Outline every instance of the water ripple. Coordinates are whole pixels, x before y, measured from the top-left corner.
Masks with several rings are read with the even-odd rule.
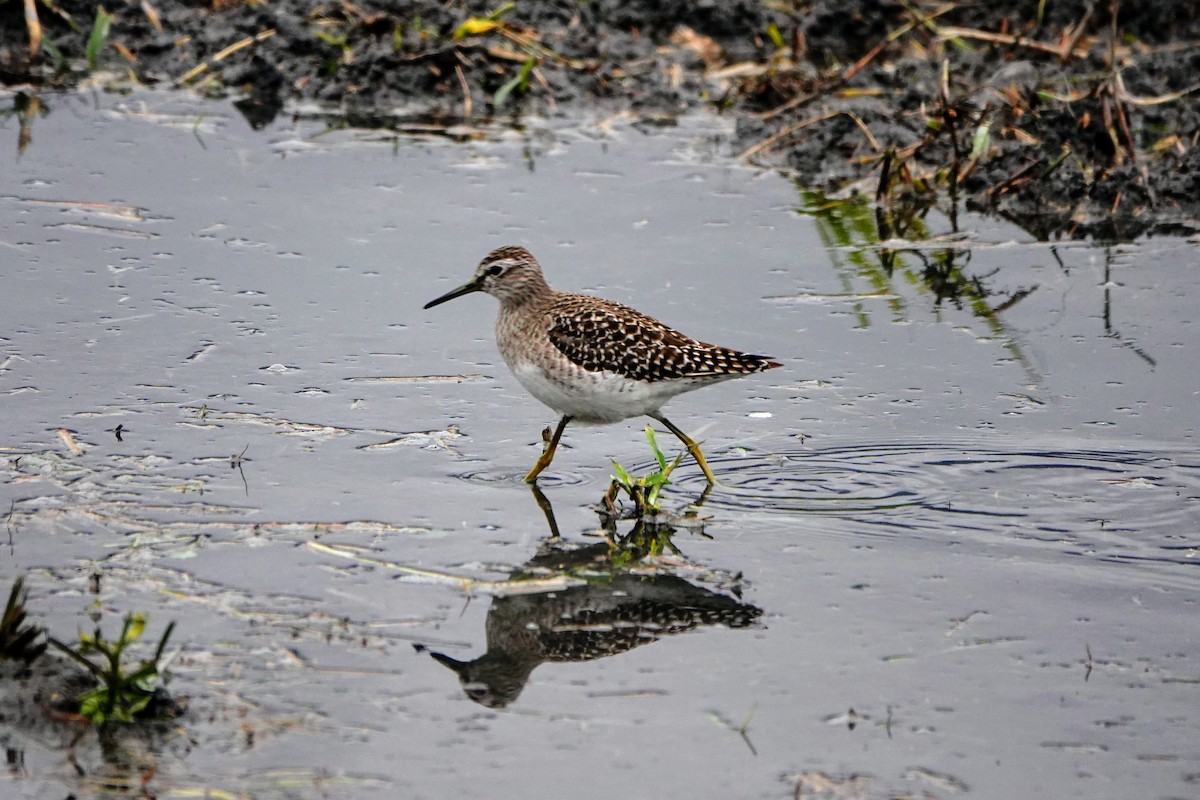
[[[525,486],[524,480],[527,470],[519,471],[508,471],[496,469],[482,469],[465,472],[454,473],[452,477],[472,483],[487,485],[502,484],[510,484],[516,486]],[[571,486],[584,484],[589,480],[582,473],[567,471],[556,470],[544,473],[538,478],[538,483],[543,489],[555,486]]]
[[[1002,447],[971,443],[894,443],[834,447],[785,453],[750,452],[710,458],[720,483],[706,505],[710,508],[785,514],[825,514],[855,520],[857,530],[881,535],[976,536],[1056,543],[1062,549],[1114,560],[1152,560],[1200,566],[1200,458],[1183,451]],[[703,483],[702,476],[690,470],[678,475],[677,488],[689,490]]]

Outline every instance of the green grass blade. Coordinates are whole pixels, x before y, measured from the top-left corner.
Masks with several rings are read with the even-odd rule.
[[[153,661],[156,665],[161,661],[163,653],[167,645],[169,639],[172,634],[176,624],[175,621],[171,621],[165,630],[160,640],[155,653]]]
[[[87,671],[98,677],[102,675],[103,670],[76,651],[53,637],[48,637],[48,643],[55,648],[76,662]]]
[[[682,462],[686,454],[682,452],[675,457],[664,471],[664,475],[669,477],[669,476]]]
[[[498,109],[502,106],[513,91],[519,89],[523,92],[528,88],[530,76],[538,61],[534,56],[525,61],[517,75],[505,83],[495,94],[493,100],[493,105]]]
[[[661,470],[666,470],[667,466],[666,458],[659,447],[656,440],[656,436],[651,425],[646,425],[646,436]]]
[[[976,159],[982,156],[987,150],[990,145],[990,125],[983,123],[977,128],[973,138],[972,148],[969,159]]]
[[[98,6],[92,30],[86,46],[85,53],[89,71],[94,71],[97,67],[99,56],[107,41],[113,17],[102,6]]]

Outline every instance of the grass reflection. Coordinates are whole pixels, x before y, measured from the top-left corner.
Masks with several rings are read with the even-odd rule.
[[[863,196],[846,199],[834,199],[812,190],[800,188],[800,212],[814,219],[820,237],[833,264],[846,299],[850,301],[857,327],[868,328],[872,321],[870,299],[883,299],[890,312],[890,322],[908,322],[912,315],[897,287],[897,281],[931,299],[936,318],[946,303],[967,311],[984,325],[986,336],[1000,340],[1014,359],[1032,373],[1031,365],[1002,319],[1002,314],[1038,289],[1036,285],[1018,289],[1006,295],[997,295],[987,283],[997,273],[978,274],[970,269],[974,244],[952,228],[949,234],[933,235],[927,219],[931,206],[921,203],[876,203]]]

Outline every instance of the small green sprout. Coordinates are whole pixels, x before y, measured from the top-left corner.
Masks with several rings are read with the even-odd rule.
[[[660,496],[664,487],[670,483],[669,476],[682,460],[685,454],[681,453],[669,462],[658,446],[652,426],[646,425],[646,436],[658,465],[658,470],[650,474],[635,478],[617,462],[613,461],[615,474],[607,496],[612,500],[621,491],[625,492],[633,502],[638,516],[657,513],[660,509]]]
[[[85,55],[89,71],[96,71],[100,54],[106,43],[114,16],[108,13],[103,6],[98,6],[92,30],[85,49]]]
[[[526,92],[530,85],[530,77],[538,62],[537,57],[530,57],[523,64],[517,75],[505,83],[495,94],[493,100],[494,107],[498,109],[503,105],[511,93],[515,90],[521,93]]]
[[[120,635],[115,641],[107,641],[98,627],[92,635],[81,633],[79,647],[73,649],[52,638],[50,643],[82,666],[98,680],[100,685],[80,697],[80,714],[91,723],[100,726],[112,723],[130,723],[145,712],[155,696],[158,686],[167,682],[167,674],[162,661],[163,653],[176,623],[171,622],[164,631],[152,658],[141,662],[130,671],[121,663],[125,649],[144,634],[147,618],[143,613],[126,614]],[[86,656],[94,654],[102,655],[101,664],[96,664]]]

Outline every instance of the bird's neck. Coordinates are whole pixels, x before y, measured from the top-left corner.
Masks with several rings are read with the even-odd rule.
[[[528,279],[518,286],[511,287],[499,299],[502,307],[508,311],[527,310],[531,308],[539,308],[549,304],[553,300],[554,292],[539,275]]]

